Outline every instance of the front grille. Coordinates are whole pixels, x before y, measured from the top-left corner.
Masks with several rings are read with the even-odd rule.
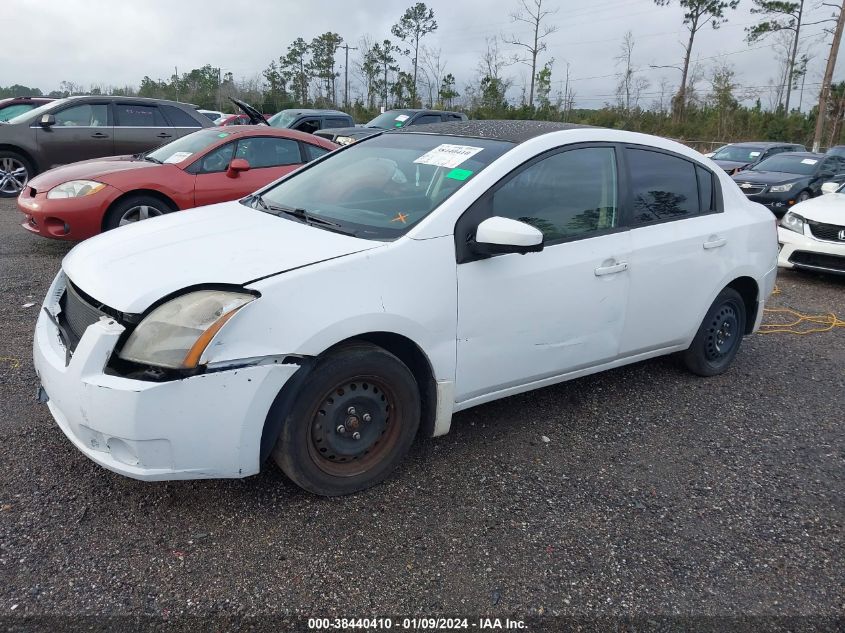
[[[816,269],[823,269],[845,273],[845,257],[827,254],[800,251],[796,251],[790,256],[789,261],[798,266],[804,266]]]
[[[59,314],[59,322],[67,339],[66,343],[71,352],[75,350],[86,329],[103,316],[109,316],[96,305],[83,296],[69,281],[66,290],[60,301],[61,312]]]
[[[749,195],[754,195],[759,194],[765,191],[767,185],[761,185],[753,183],[737,183],[744,194]]]
[[[845,226],[839,225],[829,224],[812,221],[807,221],[813,236],[819,239],[828,241],[845,243]],[[842,237],[840,237],[840,233],[842,233]]]

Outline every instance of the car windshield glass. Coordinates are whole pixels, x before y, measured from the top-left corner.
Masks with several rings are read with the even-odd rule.
[[[755,166],[752,171],[768,171],[802,175],[808,175],[813,174],[820,159],[821,158],[801,156],[780,154],[765,160]]]
[[[757,147],[752,147],[726,146],[712,156],[712,160],[717,160],[748,163],[759,159],[763,152],[763,148]]]
[[[15,104],[0,110],[0,121],[4,121],[4,122],[21,114],[30,111],[36,107],[32,104]]]
[[[391,129],[401,127],[405,125],[410,120],[412,113],[407,111],[397,110],[393,110],[381,114],[367,123],[365,127],[375,127],[383,129]]]
[[[289,127],[292,122],[297,118],[298,112],[295,111],[283,110],[270,117],[268,120],[269,125],[274,127],[285,128]]]
[[[21,123],[29,121],[31,117],[36,119],[45,113],[50,111],[54,108],[67,102],[68,100],[61,99],[63,100],[56,100],[45,104],[37,108],[32,109],[26,112],[8,120],[8,123],[13,124]]]
[[[328,221],[359,237],[370,239],[396,239],[424,218],[493,161],[511,148],[514,144],[505,141],[422,134],[383,134],[352,145],[342,151],[334,153],[264,192],[255,206],[271,213],[299,211],[319,220]]]
[[[162,163],[174,163],[183,161],[195,154],[203,151],[223,138],[230,136],[229,132],[222,132],[218,129],[206,129],[189,134],[148,153],[147,157]]]

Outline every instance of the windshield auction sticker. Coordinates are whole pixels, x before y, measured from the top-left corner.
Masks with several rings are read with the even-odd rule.
[[[804,159],[800,162],[808,165],[814,165],[819,161],[816,159]]]
[[[416,163],[448,168],[455,168],[484,149],[480,147],[446,144],[441,144],[423,155],[414,161]]]
[[[164,163],[177,163],[182,161],[192,155],[192,152],[176,152],[164,161]]]

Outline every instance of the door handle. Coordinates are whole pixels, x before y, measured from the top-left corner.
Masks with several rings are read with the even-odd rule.
[[[173,135],[163,132],[159,134],[156,136],[159,138],[171,138],[172,136]]]
[[[727,239],[714,236],[712,236],[707,241],[703,243],[703,249],[713,249],[718,248],[723,246],[727,243]]]
[[[616,264],[606,266],[602,266],[595,269],[595,276],[601,276],[614,274],[626,271],[628,268],[628,262],[621,262]]]
[[[109,138],[109,135],[106,134],[101,132],[97,132],[93,134],[92,133],[91,137],[100,139],[105,138]]]

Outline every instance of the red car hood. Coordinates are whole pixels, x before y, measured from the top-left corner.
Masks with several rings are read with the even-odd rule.
[[[139,160],[133,160],[132,156],[115,156],[84,161],[62,166],[46,171],[29,181],[28,186],[32,187],[39,191],[46,191],[62,183],[74,180],[95,180],[108,183],[108,175],[129,170],[159,168],[164,166],[149,161]]]

